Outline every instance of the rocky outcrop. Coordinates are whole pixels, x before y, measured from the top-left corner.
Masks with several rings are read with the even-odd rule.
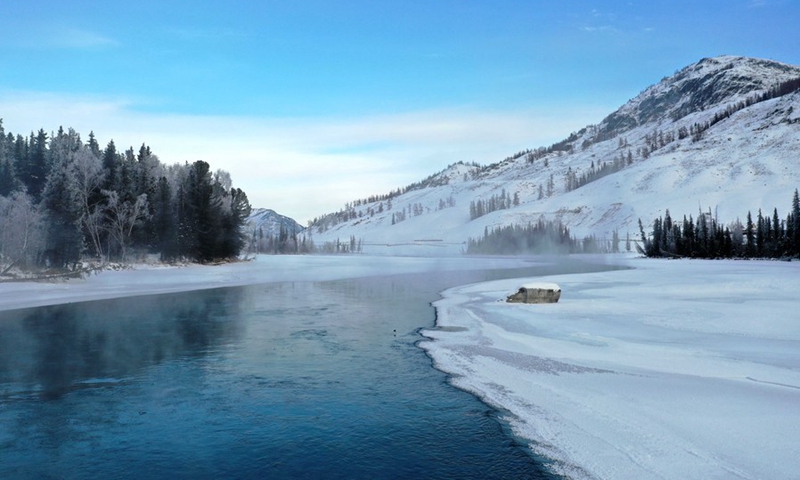
[[[560,286],[554,283],[534,283],[521,286],[518,292],[507,297],[506,301],[510,303],[526,303],[530,304],[551,303],[557,303],[561,295],[561,290]]]

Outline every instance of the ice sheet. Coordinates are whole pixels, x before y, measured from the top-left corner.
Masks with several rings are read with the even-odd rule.
[[[423,332],[434,341],[421,342],[439,368],[452,374],[452,384],[476,394],[503,410],[517,435],[530,440],[533,450],[551,459],[553,470],[575,478],[796,478],[800,447],[800,300],[800,263],[749,261],[672,261],[629,258],[621,261],[636,268],[631,270],[498,281],[449,289],[436,304],[438,327],[458,327]],[[562,298],[558,304],[507,304],[502,299],[530,281],[553,281],[562,287]]]

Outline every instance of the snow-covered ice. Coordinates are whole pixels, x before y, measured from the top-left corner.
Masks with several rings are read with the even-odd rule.
[[[425,330],[424,335],[434,340],[421,343],[441,369],[453,375],[451,382],[504,410],[516,435],[529,440],[534,451],[553,460],[552,469],[575,478],[797,478],[800,453],[800,264],[796,262],[740,261],[677,261],[623,258],[619,261],[635,269],[596,273],[497,281],[449,289],[436,304],[438,327],[456,327]],[[563,290],[558,304],[508,304],[502,300],[527,280],[558,282]]]

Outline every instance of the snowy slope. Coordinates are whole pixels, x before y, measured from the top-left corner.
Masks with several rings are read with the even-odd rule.
[[[786,215],[794,191],[800,183],[800,91],[745,106],[745,102],[782,83],[800,78],[800,67],[770,61],[729,56],[701,60],[650,87],[597,124],[586,127],[552,149],[535,149],[536,157],[531,163],[526,154],[485,166],[457,163],[390,200],[369,203],[355,202],[336,213],[322,217],[312,228],[316,243],[354,236],[364,240],[366,252],[378,253],[378,245],[404,246],[425,245],[412,251],[418,253],[462,250],[464,240],[481,236],[486,228],[514,223],[523,224],[540,219],[560,219],[578,236],[592,234],[609,239],[613,230],[638,236],[638,218],[647,226],[668,208],[674,217],[712,210],[725,223],[762,208],[770,214],[775,206],[782,218]],[[568,192],[567,179],[569,171],[579,177],[595,167],[631,156],[623,169]],[[470,220],[470,202],[499,196],[504,191],[509,198],[518,195],[519,205]],[[693,126],[712,123],[699,139],[692,139]],[[552,175],[554,190],[550,197],[539,198],[540,186],[544,191]],[[715,117],[727,111],[729,115],[715,123]],[[400,213],[405,213],[404,221],[392,221]],[[380,247],[397,253],[397,247]]]

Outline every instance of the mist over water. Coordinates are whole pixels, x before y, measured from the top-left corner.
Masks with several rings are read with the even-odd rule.
[[[281,283],[0,312],[0,478],[210,478],[229,477],[322,478],[547,478],[528,450],[505,433],[496,413],[469,395],[450,386],[415,343],[421,339],[416,329],[433,326],[434,312],[428,303],[438,298],[437,292],[453,285],[553,270],[549,267],[525,271],[439,272],[323,282]]]

